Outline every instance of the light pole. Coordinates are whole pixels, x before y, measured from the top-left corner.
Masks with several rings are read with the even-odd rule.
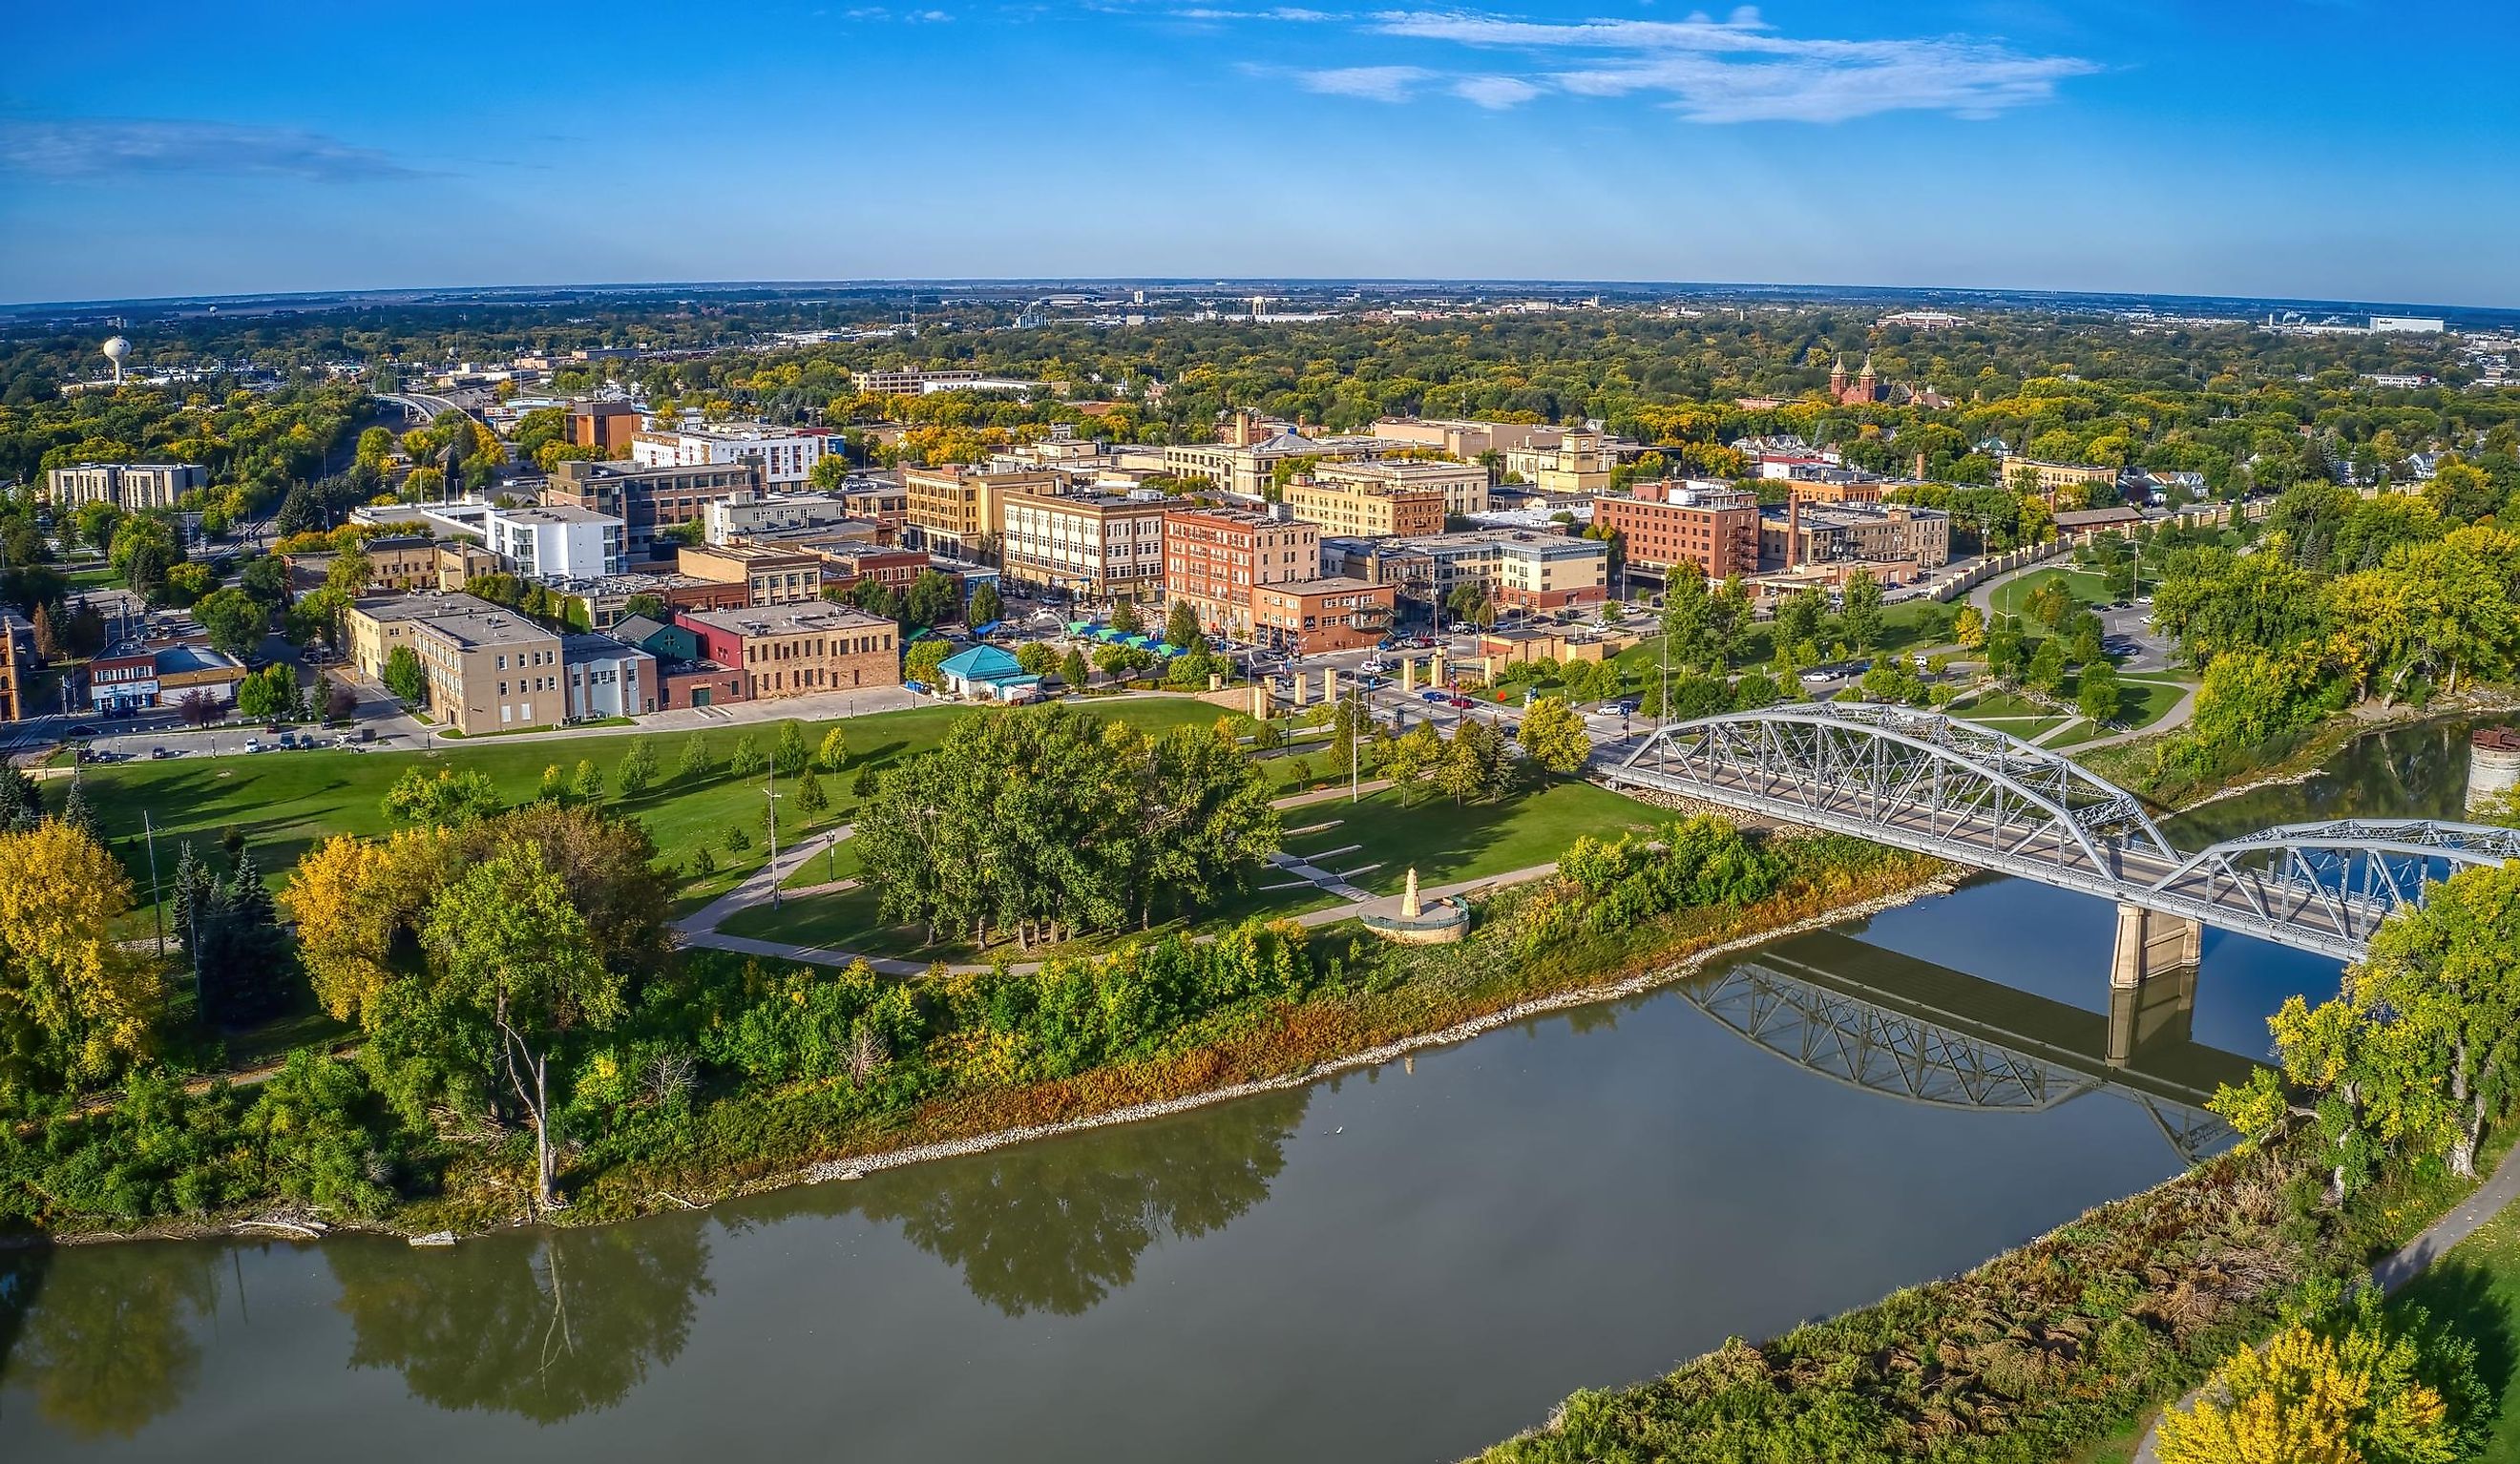
[[[777,833],[777,802],[779,795],[775,788],[777,756],[775,749],[768,765],[766,787],[768,816],[767,821],[768,862],[766,867],[772,879],[772,902],[774,912],[782,908],[780,875],[776,864],[778,856]]]

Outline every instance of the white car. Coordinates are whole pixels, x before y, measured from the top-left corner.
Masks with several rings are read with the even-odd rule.
[[[1824,669],[1815,669],[1801,673],[1800,680],[1806,686],[1819,687],[1838,679],[1838,674]]]

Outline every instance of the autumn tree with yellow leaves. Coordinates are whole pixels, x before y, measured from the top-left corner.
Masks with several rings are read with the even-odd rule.
[[[0,833],[0,1078],[12,1084],[88,1086],[152,1053],[168,996],[162,971],[155,962],[116,945],[112,925],[132,908],[131,888],[120,866],[91,835],[68,823],[50,819],[21,831]]]
[[[2487,1397],[2477,1379],[2473,1345],[2433,1328],[2420,1309],[2393,1317],[2383,1312],[2376,1291],[2365,1287],[2351,1306],[2333,1305],[2285,1326],[2261,1347],[2243,1347],[2218,1369],[2192,1405],[2164,1413],[2156,1441],[2161,1464],[2449,1464],[2467,1455]]]

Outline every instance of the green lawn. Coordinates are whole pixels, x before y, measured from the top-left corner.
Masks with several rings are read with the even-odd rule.
[[[531,797],[546,767],[592,759],[609,776],[633,739],[617,735],[518,741],[496,738],[425,752],[284,751],[118,764],[90,770],[85,782],[106,833],[132,872],[146,903],[149,860],[140,840],[144,813],[155,816],[161,874],[172,873],[176,844],[187,838],[213,841],[224,826],[237,825],[268,873],[278,882],[311,844],[339,832],[376,833],[387,825],[381,805],[386,789],[416,763],[482,772],[512,800]],[[718,867],[712,875],[682,882],[685,904],[720,895],[767,857],[759,833],[764,792],[759,781],[734,779],[721,770],[726,756],[746,735],[766,754],[778,736],[776,724],[653,734],[652,740],[666,785],[617,807],[644,820],[668,863],[682,865],[705,847]],[[849,787],[860,768],[886,765],[933,747],[953,722],[978,713],[970,707],[923,707],[846,720],[850,746],[847,767],[821,779],[832,806],[825,821],[843,819],[859,802]],[[1220,709],[1189,697],[1108,702],[1093,713],[1149,730],[1213,723]],[[691,737],[700,737],[721,771],[688,782],[670,776]],[[722,844],[724,830],[738,825],[751,832],[749,849],[730,852]],[[830,722],[807,724],[809,742],[817,747]],[[44,785],[57,800],[68,784],[57,778]],[[788,821],[782,837],[802,832]]]
[[[2437,1323],[2447,1323],[2478,1346],[2480,1369],[2487,1387],[2500,1399],[2499,1414],[2488,1444],[2476,1458],[2491,1464],[2520,1464],[2520,1367],[2515,1367],[2515,1349],[2520,1349],[2520,1209],[2506,1209],[2408,1286],[2392,1305],[2424,1307]]]
[[[116,587],[122,583],[121,577],[116,574],[110,565],[98,564],[67,572],[63,577],[68,588],[72,591],[81,591]]]
[[[1340,820],[1337,827],[1287,838],[1288,852],[1300,856],[1359,845],[1356,850],[1331,857],[1328,865],[1342,871],[1376,863],[1380,865],[1354,880],[1361,887],[1387,894],[1401,890],[1408,866],[1417,866],[1422,885],[1451,883],[1551,863],[1581,834],[1613,835],[1626,828],[1653,828],[1677,816],[1590,783],[1554,781],[1537,791],[1490,805],[1457,806],[1430,791],[1420,791],[1414,805],[1404,809],[1394,789],[1369,795],[1360,804],[1325,803],[1290,811],[1282,816],[1290,828]]]
[[[1915,599],[1885,607],[1883,614],[1883,634],[1875,653],[1897,652],[1950,643],[1952,623],[1957,614],[1957,605]],[[1620,673],[1622,694],[1635,694],[1660,673],[1662,652],[1660,636],[1652,636],[1619,653],[1609,662]],[[1740,654],[1734,659],[1733,670],[1767,666],[1775,657],[1772,624],[1762,621],[1750,627],[1743,639]]]
[[[2050,567],[2030,572],[1997,586],[1990,596],[1990,603],[1997,614],[2025,615],[2028,598],[2046,585],[2061,581],[2078,601],[2089,606],[2110,603],[2105,578],[2099,571],[2071,567]]]

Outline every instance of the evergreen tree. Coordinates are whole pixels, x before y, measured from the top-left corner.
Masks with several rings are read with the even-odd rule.
[[[810,823],[829,809],[829,800],[814,770],[808,767],[798,784],[795,795],[795,806],[800,816]]]
[[[1206,643],[1195,608],[1186,600],[1175,600],[1168,614],[1164,639],[1166,643],[1186,650],[1203,649]]]
[[[12,763],[0,763],[0,832],[21,832],[32,827],[40,821],[42,814],[40,795],[32,777]]]
[[[83,776],[74,774],[59,814],[61,821],[103,843],[98,818],[85,792]]]
[[[1060,659],[1058,665],[1058,675],[1071,690],[1082,691],[1087,688],[1090,678],[1090,670],[1082,650],[1071,645]]]
[[[1108,622],[1110,628],[1124,635],[1138,635],[1144,632],[1144,623],[1135,602],[1125,599],[1116,601]]]
[[[256,865],[248,859],[241,859],[227,880],[215,887],[214,915],[205,938],[202,969],[204,1004],[220,1024],[233,1027],[267,1017],[285,1006],[289,994],[289,966],[286,940],[279,925],[275,902]]]
[[[972,591],[968,613],[968,622],[975,626],[991,624],[1003,617],[1003,603],[1000,594],[993,584],[983,583]]]

